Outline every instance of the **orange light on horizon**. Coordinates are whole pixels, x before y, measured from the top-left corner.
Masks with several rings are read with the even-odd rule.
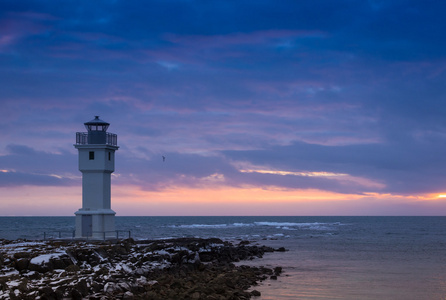
[[[112,185],[112,209],[116,211],[118,215],[362,215],[366,213],[378,215],[389,213],[399,215],[415,214],[435,215],[446,210],[446,194],[405,195],[385,193],[371,193],[345,194],[315,189],[290,189],[273,186],[260,187],[256,186],[230,186],[224,185],[218,175],[214,175],[209,179],[212,184],[192,187],[188,186],[172,186],[165,188],[150,190],[138,185]],[[20,186],[16,187],[0,187],[0,193],[3,199],[0,203],[0,215],[73,215],[75,210],[81,206],[82,200],[81,188],[77,186],[64,187],[30,186]]]
[[[314,189],[287,189],[275,187],[232,187],[228,186],[196,188],[182,187],[172,187],[167,189],[151,191],[143,190],[138,186],[122,186],[115,189],[113,193],[114,197],[124,200],[128,199],[134,202],[166,202],[177,203],[185,201],[192,204],[203,203],[232,203],[236,204],[242,202],[247,203],[276,202],[284,203],[293,202],[302,202],[335,201],[344,201],[363,198],[363,195],[351,194],[344,194]]]
[[[127,215],[137,214],[160,215],[294,215],[305,214],[312,210],[327,214],[331,206],[341,203],[347,204],[363,198],[363,195],[341,194],[327,191],[286,189],[274,187],[263,188],[257,187],[232,187],[228,186],[197,188],[185,187],[171,187],[167,189],[154,191],[143,190],[138,186],[122,186],[115,188],[113,192],[112,206],[117,212]]]

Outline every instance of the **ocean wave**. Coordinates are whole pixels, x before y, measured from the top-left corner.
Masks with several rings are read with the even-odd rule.
[[[329,230],[333,229],[333,227],[341,225],[339,222],[333,223],[324,223],[314,222],[310,223],[278,222],[258,221],[260,222],[246,223],[239,223],[217,224],[189,224],[173,225],[165,226],[172,228],[201,229],[227,229],[231,228],[254,227],[258,226],[261,227],[274,227],[278,229],[294,231],[292,230]]]
[[[329,230],[333,229],[334,226],[337,226],[342,225],[338,222],[334,223],[321,223],[317,222],[309,223],[303,223],[283,222],[255,222],[256,225],[261,226],[271,226],[275,227],[279,229],[290,230],[306,229],[315,230]]]
[[[177,228],[218,228],[229,228],[250,227],[255,226],[255,224],[243,223],[233,223],[229,224],[191,224],[175,225],[171,225],[166,227]]]
[[[171,225],[166,227],[177,228],[226,228],[229,226],[226,224],[188,224],[185,224],[181,225]]]
[[[239,223],[233,223],[232,225],[236,227],[248,227],[255,226],[255,224]]]

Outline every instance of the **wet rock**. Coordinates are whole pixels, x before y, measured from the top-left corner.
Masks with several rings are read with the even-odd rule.
[[[238,245],[239,246],[248,245],[251,243],[249,241],[245,240],[241,241],[240,241]]]

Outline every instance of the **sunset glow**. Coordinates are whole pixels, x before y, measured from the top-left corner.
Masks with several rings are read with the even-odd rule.
[[[314,177],[328,177],[343,176],[347,176],[347,174],[338,173],[322,172],[298,172],[284,171],[264,170],[239,170],[243,173],[259,173],[264,174],[285,175],[303,176]]]

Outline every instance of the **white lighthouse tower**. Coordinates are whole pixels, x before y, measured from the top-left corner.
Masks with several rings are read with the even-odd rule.
[[[79,153],[79,169],[82,173],[82,208],[75,212],[76,218],[75,238],[84,239],[100,239],[115,238],[116,236],[114,217],[116,213],[111,208],[111,174],[114,170],[115,151],[119,148],[117,145],[117,135],[112,133],[108,133],[107,130],[110,124],[99,119],[99,116],[95,116],[95,119],[84,124],[88,132],[77,132],[75,148],[77,148]]]

